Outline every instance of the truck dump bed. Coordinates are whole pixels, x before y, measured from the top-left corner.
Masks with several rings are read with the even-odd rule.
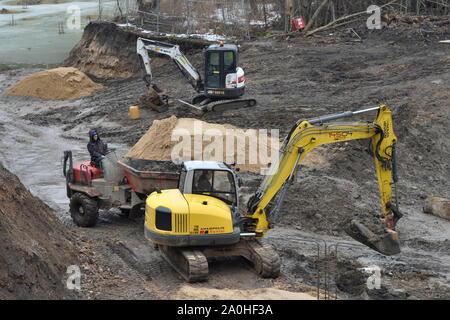
[[[117,165],[124,170],[127,179],[131,187],[135,192],[147,195],[155,191],[157,186],[161,190],[166,189],[173,189],[178,187],[179,173],[181,167],[169,161],[146,160],[130,158],[123,158],[117,162]]]

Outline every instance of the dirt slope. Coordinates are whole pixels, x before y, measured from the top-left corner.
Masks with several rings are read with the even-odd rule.
[[[129,78],[142,69],[136,53],[136,41],[138,37],[148,38],[149,34],[144,34],[137,31],[130,30],[129,32],[117,27],[114,23],[102,22],[91,22],[85,27],[83,35],[80,40],[71,51],[68,58],[63,63],[63,65],[76,67],[86,73],[99,78]],[[208,43],[202,40],[189,40],[183,41],[181,40],[169,39],[173,42],[177,42],[183,52],[187,52],[193,48],[200,49]],[[151,38],[161,41],[165,41],[170,40],[166,37],[154,37]]]
[[[0,299],[53,299],[74,298],[73,293],[67,290],[65,285],[67,266],[78,264],[77,249],[71,242],[70,234],[64,227],[52,210],[39,199],[33,196],[20,182],[17,177],[9,172],[0,164]]]

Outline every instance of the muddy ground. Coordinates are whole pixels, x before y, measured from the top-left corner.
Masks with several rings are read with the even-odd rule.
[[[319,147],[299,170],[297,182],[290,189],[276,228],[268,232],[264,240],[273,245],[282,258],[281,276],[277,280],[259,279],[246,262],[238,258],[210,262],[211,276],[207,283],[195,284],[190,288],[242,290],[270,287],[315,295],[318,275],[321,298],[325,298],[326,288],[331,297],[366,299],[421,299],[450,298],[449,221],[422,213],[423,200],[430,194],[450,198],[450,140],[446,134],[450,125],[450,51],[437,43],[439,39],[450,38],[449,30],[431,26],[401,24],[393,28],[371,31],[355,28],[362,41],[343,30],[313,38],[293,37],[289,39],[260,39],[241,43],[240,64],[246,72],[247,95],[257,99],[258,105],[252,109],[228,111],[220,114],[206,113],[201,119],[209,122],[226,123],[245,128],[279,129],[282,138],[296,120],[386,104],[393,112],[394,130],[399,140],[398,147],[400,181],[398,188],[400,210],[406,214],[397,224],[402,250],[399,255],[386,257],[358,244],[345,235],[340,226],[343,219],[355,213],[378,215],[380,208],[373,159],[366,151],[368,143],[359,141]],[[71,101],[42,101],[30,98],[0,96],[0,105],[6,110],[10,120],[57,129],[61,137],[78,148],[86,144],[89,127],[98,127],[104,140],[130,147],[148,130],[154,120],[168,117],[173,114],[179,117],[197,117],[176,99],[188,100],[196,94],[173,63],[162,58],[155,58],[152,67],[155,83],[166,90],[175,103],[166,113],[158,113],[141,107],[141,120],[129,120],[128,106],[138,105],[138,99],[147,89],[139,76],[128,79],[93,79],[106,87],[88,98]],[[145,241],[142,228],[143,217],[128,219],[113,211],[101,212],[99,224],[93,229],[75,228],[63,206],[57,206],[57,213],[67,227],[77,233],[82,240],[82,250],[89,260],[84,266],[83,293],[89,298],[164,299],[178,297],[175,293],[186,285]],[[19,69],[1,72],[1,93],[18,80],[38,70]],[[370,273],[363,273],[363,268],[374,265],[381,269],[381,289],[368,290],[366,283]],[[244,173],[243,201],[255,190],[262,177],[255,174]],[[193,51],[187,57],[201,70],[202,53]],[[59,162],[48,165],[55,168],[55,180],[62,179]],[[7,134],[9,124],[4,121],[0,126],[1,134]],[[372,120],[375,113],[362,116],[362,120]],[[337,261],[334,254],[337,243]]]

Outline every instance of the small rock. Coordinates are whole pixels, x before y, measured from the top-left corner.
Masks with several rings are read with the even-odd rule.
[[[392,296],[394,296],[396,298],[401,299],[405,299],[409,297],[409,295],[405,290],[401,289],[394,289],[392,292]]]

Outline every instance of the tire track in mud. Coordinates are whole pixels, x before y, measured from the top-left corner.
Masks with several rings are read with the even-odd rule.
[[[172,271],[171,267],[163,259],[157,251],[152,248],[150,244],[136,244],[132,245],[128,242],[124,242],[123,240],[117,240],[115,241],[107,241],[107,246],[133,269],[137,271],[145,277],[145,280],[150,281],[161,277],[161,275],[166,275],[171,273]]]

